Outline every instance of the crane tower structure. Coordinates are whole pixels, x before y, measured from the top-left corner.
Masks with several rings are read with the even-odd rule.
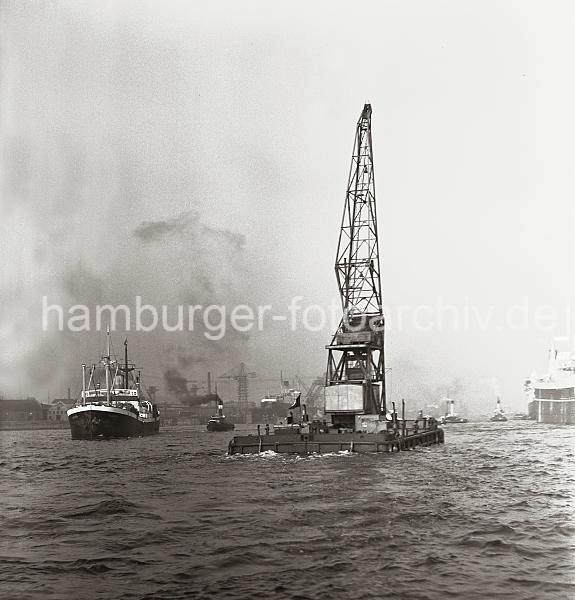
[[[223,379],[234,380],[238,382],[237,400],[238,404],[238,412],[241,422],[246,422],[248,411],[248,379],[257,377],[255,372],[248,372],[246,365],[242,362],[239,367],[239,369],[233,369],[218,378]]]
[[[325,411],[332,416],[332,421],[340,425],[352,427],[357,414],[385,414],[386,410],[384,347],[384,317],[382,303],[381,283],[371,128],[371,104],[365,104],[357,124],[335,265],[335,271],[342,304],[343,316],[330,345],[326,346],[328,353],[325,396]]]

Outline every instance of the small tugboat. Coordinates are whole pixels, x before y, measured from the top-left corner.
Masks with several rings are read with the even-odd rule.
[[[207,431],[211,432],[232,431],[235,427],[233,423],[226,421],[226,418],[223,413],[223,404],[222,400],[218,396],[217,404],[218,402],[218,414],[210,418],[207,424]]]
[[[501,407],[501,402],[499,396],[497,396],[497,405],[493,415],[490,419],[490,421],[495,422],[504,422],[508,420],[504,413],[502,408]]]
[[[454,400],[446,398],[447,406],[447,412],[445,416],[441,417],[440,424],[454,423],[467,423],[468,419],[460,416],[455,413],[454,404]]]
[[[384,348],[384,322],[377,227],[371,127],[371,105],[365,103],[358,122],[336,257],[335,270],[343,311],[342,319],[329,344],[324,394],[324,419],[309,420],[306,408],[299,395],[290,407],[286,425],[275,426],[272,434],[267,423],[264,435],[259,424],[257,435],[234,436],[228,447],[228,454],[255,454],[268,451],[302,454],[342,452],[392,452],[443,443],[444,432],[435,419],[425,417],[407,421],[405,417],[405,402],[402,401],[401,419],[386,395]],[[296,418],[291,410],[299,409]]]
[[[157,407],[144,397],[141,387],[140,375],[134,376],[135,367],[128,360],[128,348],[127,339],[124,343],[124,366],[111,358],[110,343],[110,333],[108,328],[107,335],[107,354],[102,358],[100,368],[92,364],[87,382],[86,365],[82,365],[83,390],[79,402],[67,412],[73,440],[82,439],[86,440],[138,437],[159,433],[160,417]],[[101,365],[105,372],[105,391],[101,390],[101,385],[97,378],[101,373]]]
[[[510,417],[512,421],[513,420],[533,420],[528,414],[524,413],[515,413]]]

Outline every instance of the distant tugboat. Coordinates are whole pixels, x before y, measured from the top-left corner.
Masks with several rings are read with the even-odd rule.
[[[501,407],[501,402],[499,396],[497,396],[497,405],[493,415],[490,419],[490,421],[495,422],[504,422],[508,420],[504,413],[502,408]]]
[[[511,420],[532,420],[532,419],[528,414],[524,413],[514,413],[516,414],[512,415]]]
[[[226,421],[226,418],[223,413],[223,404],[222,400],[218,396],[218,414],[210,418],[207,425],[207,431],[211,432],[232,431],[235,427],[233,423]]]
[[[83,389],[81,398],[77,405],[67,411],[72,435],[72,439],[101,439],[138,437],[159,433],[160,415],[156,406],[144,398],[141,388],[140,376],[133,376],[135,367],[128,362],[128,350],[127,339],[124,344],[125,350],[124,365],[122,366],[110,357],[110,333],[108,329],[107,336],[107,353],[101,361],[105,371],[105,390],[102,391],[100,383],[96,381],[97,369],[96,365],[92,365],[87,382],[86,365],[82,365],[83,371]]]
[[[447,412],[445,416],[441,417],[440,424],[455,423],[467,423],[468,421],[467,419],[460,416],[455,413],[454,406],[454,400],[446,398],[447,406]]]

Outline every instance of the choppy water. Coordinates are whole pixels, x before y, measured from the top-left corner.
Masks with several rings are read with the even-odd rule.
[[[0,596],[4,599],[77,598],[81,599],[282,598],[314,599],[367,598],[443,599],[448,598],[534,600],[575,597],[575,428],[512,422],[446,426],[446,445],[389,455],[338,455],[304,458],[281,455],[226,457],[224,453],[230,434],[211,434],[197,430],[174,429],[146,439],[99,442],[71,441],[67,431],[0,432],[0,532]]]

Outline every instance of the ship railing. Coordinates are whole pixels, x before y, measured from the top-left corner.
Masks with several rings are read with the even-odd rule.
[[[137,398],[139,394],[138,390],[126,388],[113,388],[109,391],[111,396],[126,396],[133,397]],[[106,390],[98,389],[100,390],[87,390],[81,394],[86,398],[100,398],[105,399],[107,395]]]

